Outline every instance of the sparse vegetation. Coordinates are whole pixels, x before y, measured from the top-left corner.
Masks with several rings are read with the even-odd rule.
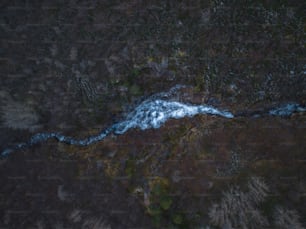
[[[80,229],[111,229],[111,226],[104,221],[103,217],[95,217],[90,215],[89,213],[80,211],[79,209],[74,209],[71,213],[69,217],[69,220],[73,222],[76,225],[81,225]]]
[[[270,217],[265,216],[261,210],[260,205],[264,202],[267,197],[269,190],[267,185],[262,178],[256,177],[251,177],[247,185],[247,190],[243,191],[237,186],[232,186],[228,191],[224,192],[220,203],[216,204],[213,204],[209,211],[210,223],[216,226],[230,228],[240,228],[244,229],[251,228],[264,228],[268,227],[288,229],[291,228],[303,228],[299,221],[299,217],[297,212],[292,210],[287,210],[278,206],[274,206],[275,211],[273,217],[273,221],[272,223]]]
[[[89,218],[85,219],[85,220],[82,225],[82,229],[111,229],[110,225],[106,224],[104,219],[102,218],[93,217]]]
[[[217,168],[216,171],[217,176],[233,176],[238,174],[242,170],[244,166],[244,162],[242,161],[241,156],[238,152],[234,151],[233,150],[230,154],[230,158],[227,162],[225,166],[220,168]]]
[[[16,102],[11,100],[8,100],[5,105],[1,108],[1,119],[5,127],[10,128],[17,130],[19,129],[24,130],[34,131],[42,126],[39,125],[39,116],[33,107],[27,105],[20,102]]]
[[[238,111],[268,107],[272,104],[293,101],[305,103],[306,93],[305,36],[305,15],[303,1],[269,0],[155,1],[71,1],[2,1],[0,9],[1,52],[0,65],[1,74],[0,95],[0,149],[29,136],[28,131],[54,131],[78,138],[94,134],[120,119],[134,105],[154,93],[166,90],[177,84],[189,85],[188,89],[174,92],[170,99],[193,103],[206,103]],[[280,180],[270,179],[269,187],[281,195],[269,197],[267,185],[258,177],[251,178],[247,185],[238,182],[228,190],[224,189],[226,183],[247,176],[264,176],[273,172],[276,177],[288,175],[283,165],[293,160],[290,174],[304,180],[305,166],[300,166],[305,160],[303,131],[304,115],[297,115],[281,121],[267,118],[253,119],[241,118],[225,122],[220,118],[198,116],[188,120],[171,120],[159,130],[149,130],[144,132],[132,131],[123,136],[113,135],[92,147],[67,146],[63,143],[51,148],[52,140],[42,146],[33,147],[30,153],[25,150],[18,156],[18,160],[1,161],[0,184],[0,228],[45,228],[58,220],[51,213],[49,221],[42,211],[56,210],[62,217],[78,206],[86,211],[92,208],[108,212],[115,204],[120,209],[128,206],[128,215],[119,215],[76,213],[71,219],[65,219],[64,228],[80,228],[108,227],[110,222],[113,228],[157,227],[194,228],[188,221],[197,217],[200,224],[207,225],[210,219],[213,226],[203,228],[231,227],[236,228],[261,228],[267,225],[273,228],[303,228],[305,222],[298,215],[306,215],[302,195],[296,198],[286,196],[293,186],[279,182],[283,187],[281,191],[274,185]],[[136,189],[146,197],[134,199],[123,194],[137,187],[143,187],[149,176],[158,176],[164,179],[150,185],[149,190]],[[54,174],[67,190],[73,190],[72,201],[61,202],[64,197],[47,177]],[[210,195],[224,191],[220,201],[210,206]],[[37,192],[44,193],[45,197],[25,197],[21,194]],[[25,214],[11,214],[7,209],[30,210]],[[261,159],[256,162],[247,160],[247,165],[242,163],[251,154]],[[226,158],[223,166],[216,167],[216,158]],[[237,145],[246,152],[242,154],[235,151]],[[16,185],[15,179],[28,179]],[[174,185],[177,197],[170,194]],[[100,162],[99,171],[95,170],[98,158]],[[295,199],[296,211],[289,199]],[[59,163],[53,161],[55,156],[61,158]],[[146,145],[145,154],[139,149]],[[103,176],[99,181],[90,178]],[[185,214],[181,209],[191,211]],[[104,184],[109,178],[112,182]],[[130,157],[131,153],[138,156]]]
[[[242,191],[239,187],[232,187],[227,191],[223,193],[223,198],[219,204],[214,204],[209,211],[209,215],[211,223],[216,226],[232,228],[244,228],[242,229],[251,228],[263,228],[268,225],[268,221],[261,213],[258,206],[264,199],[267,195],[268,189],[267,185],[265,184],[263,180],[257,177],[252,177],[248,183],[248,189],[246,192]]]
[[[279,206],[277,207],[276,207],[273,220],[274,220],[274,226],[275,228],[284,229],[294,228],[295,229],[304,229],[304,228],[300,222],[299,219],[300,218],[298,214],[295,210],[289,210]]]

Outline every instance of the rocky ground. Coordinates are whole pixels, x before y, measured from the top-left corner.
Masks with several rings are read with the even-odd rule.
[[[36,132],[55,131],[81,138],[95,133],[119,120],[137,104],[152,94],[167,90],[178,83],[190,86],[179,93],[177,100],[198,104],[205,103],[233,111],[254,110],[288,102],[306,103],[305,15],[302,1],[240,1],[215,0],[211,1],[94,1],[1,1],[0,6],[0,113],[0,149],[25,141]],[[306,116],[302,113],[285,118],[274,117],[226,119],[202,115],[181,120],[171,120],[159,129],[142,131],[136,129],[120,136],[110,136],[98,143],[85,147],[70,146],[52,141],[20,151],[0,161],[0,228],[230,228],[230,223],[233,228],[304,228],[306,224],[306,208],[305,201],[306,191],[305,138]],[[238,208],[257,213],[241,217],[235,210],[232,202],[239,203]]]

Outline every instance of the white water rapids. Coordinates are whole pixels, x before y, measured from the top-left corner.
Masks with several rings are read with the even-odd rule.
[[[213,115],[220,116],[224,118],[234,118],[240,116],[248,116],[246,115],[235,115],[228,111],[219,109],[208,105],[199,105],[187,104],[176,101],[168,100],[176,91],[185,86],[176,86],[168,92],[160,93],[152,96],[138,105],[133,111],[129,113],[123,121],[114,124],[100,133],[100,134],[83,139],[77,139],[54,132],[55,133],[39,133],[32,136],[28,142],[18,144],[10,148],[5,149],[1,154],[1,156],[6,156],[17,149],[29,147],[35,144],[44,142],[51,138],[53,138],[60,142],[74,145],[85,146],[89,145],[102,140],[111,133],[119,135],[123,134],[131,129],[136,128],[143,130],[154,128],[158,128],[170,119],[180,119],[186,117],[192,117],[199,114]],[[290,115],[295,112],[302,112],[306,111],[306,108],[294,103],[290,103],[272,109],[267,112],[255,114],[251,117],[259,117],[265,115],[278,116],[285,117]]]

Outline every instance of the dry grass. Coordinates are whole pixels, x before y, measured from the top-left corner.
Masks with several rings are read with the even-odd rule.
[[[304,228],[299,221],[299,216],[297,212],[293,210],[288,210],[282,207],[276,207],[274,213],[272,222],[267,219],[261,212],[259,208],[259,205],[264,202],[267,196],[269,189],[265,182],[260,177],[251,177],[247,186],[247,191],[241,191],[239,187],[232,187],[227,191],[223,193],[223,197],[219,203],[215,204],[210,208],[209,213],[210,222],[215,226],[218,226],[222,228],[236,229],[241,228],[246,229],[255,228],[259,228],[296,229],[302,229]]]
[[[82,229],[111,229],[110,225],[106,224],[104,220],[101,218],[94,217],[90,217],[88,218],[84,221],[84,222],[82,226]]]
[[[83,225],[80,227],[83,229],[111,229],[111,226],[104,221],[103,217],[97,217],[91,216],[85,212],[82,211],[78,209],[75,209],[68,217],[71,222],[79,225]]]
[[[222,227],[233,228],[263,228],[268,225],[268,221],[261,213],[258,208],[258,204],[262,202],[267,195],[268,189],[267,185],[265,184],[263,180],[257,177],[252,177],[248,184],[248,191],[244,192],[239,189],[239,187],[231,187],[228,191],[223,193],[223,197],[220,203],[213,205],[209,212],[210,221],[214,225]]]
[[[282,229],[287,229],[291,228],[298,229],[302,229],[304,228],[299,221],[299,216],[297,212],[293,210],[289,210],[282,207],[278,207],[275,209],[274,218],[274,224],[275,228]]]
[[[1,119],[3,123],[4,126],[8,128],[17,129],[28,130],[33,131],[40,127],[39,122],[39,117],[36,111],[31,107],[22,103],[9,100],[6,103],[2,108],[1,111]]]

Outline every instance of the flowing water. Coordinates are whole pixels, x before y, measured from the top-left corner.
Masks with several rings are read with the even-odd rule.
[[[204,115],[210,115],[221,116],[219,117],[230,119],[238,117],[250,117],[275,116],[286,117],[296,112],[305,112],[306,108],[296,103],[290,103],[281,105],[267,110],[263,110],[252,112],[247,111],[234,114],[229,111],[220,109],[209,105],[201,105],[187,104],[170,99],[176,92],[178,90],[186,86],[177,85],[167,92],[159,93],[152,96],[138,105],[135,109],[130,112],[123,121],[114,124],[104,130],[97,135],[91,136],[84,139],[76,139],[56,132],[46,133],[38,133],[31,137],[28,142],[20,143],[10,148],[5,149],[1,154],[1,156],[6,156],[12,152],[22,148],[29,147],[38,143],[44,142],[51,138],[55,139],[60,142],[70,144],[72,145],[85,146],[101,141],[111,133],[119,135],[123,134],[129,130],[134,128],[138,128],[144,130],[153,128],[157,129],[158,128],[170,119],[180,119],[186,117],[192,117],[199,114]]]

